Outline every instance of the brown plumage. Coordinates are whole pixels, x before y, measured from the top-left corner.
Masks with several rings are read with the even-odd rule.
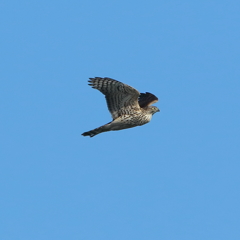
[[[89,85],[98,90],[104,94],[106,99],[108,108],[112,116],[113,121],[100,127],[82,134],[84,136],[88,136],[92,137],[100,133],[113,130],[118,130],[140,126],[147,123],[151,120],[153,114],[160,111],[157,107],[150,105],[158,101],[158,98],[154,95],[148,92],[140,94],[137,90],[128,85],[115,80],[110,78],[104,78],[97,77],[89,79]]]

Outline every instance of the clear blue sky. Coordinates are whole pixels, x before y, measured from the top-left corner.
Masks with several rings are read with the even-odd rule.
[[[240,234],[240,143],[240,1],[189,1],[156,1],[93,1],[89,0],[51,1],[29,1],[3,0],[0,4],[0,80],[0,223],[0,240],[195,240],[240,240]],[[84,132],[111,121],[103,95],[87,85],[88,78],[97,76],[113,78],[133,86],[141,92],[153,92],[160,100],[155,105],[161,109],[148,125],[122,131],[104,133],[92,138],[80,136]]]

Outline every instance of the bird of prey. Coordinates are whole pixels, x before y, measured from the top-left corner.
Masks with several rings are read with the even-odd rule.
[[[155,106],[149,106],[158,101],[158,98],[154,95],[148,92],[144,93],[139,92],[131,86],[110,78],[104,78],[96,77],[94,78],[89,78],[89,84],[92,88],[97,89],[104,94],[107,102],[108,109],[111,114],[113,119],[111,122],[97,128],[89,131],[82,134],[84,136],[88,136],[92,137],[100,133],[115,130],[120,130],[134,127],[143,125],[147,123],[151,120],[153,114],[161,111]]]

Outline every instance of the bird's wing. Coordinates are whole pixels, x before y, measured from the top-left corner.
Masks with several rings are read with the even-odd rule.
[[[148,92],[144,93],[141,93],[138,99],[139,104],[141,108],[143,108],[151,105],[157,102],[158,100],[158,98],[154,95]]]
[[[140,94],[137,90],[128,85],[115,80],[110,78],[104,78],[96,77],[94,78],[90,78],[89,83],[89,85],[96,89],[97,89],[105,95],[107,103],[108,108],[111,114],[113,119],[115,119],[120,116],[123,115],[128,114],[132,114],[133,112],[140,111],[140,107],[138,103],[138,98]]]

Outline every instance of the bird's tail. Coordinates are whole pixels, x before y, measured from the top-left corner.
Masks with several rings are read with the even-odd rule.
[[[87,132],[82,133],[83,136],[88,136],[93,137],[98,134],[104,132],[111,130],[108,128],[110,127],[108,127],[111,122],[95,129],[91,130]]]

